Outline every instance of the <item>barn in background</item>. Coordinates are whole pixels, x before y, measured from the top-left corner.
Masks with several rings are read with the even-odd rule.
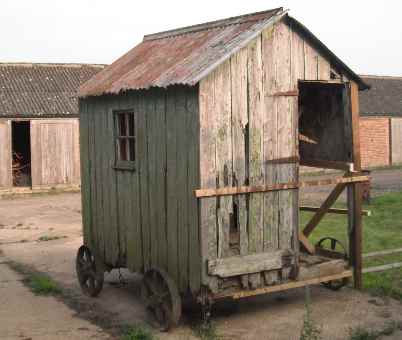
[[[102,69],[103,65],[51,64],[4,63],[0,67],[0,193],[37,190],[46,190],[52,188],[64,188],[79,187],[80,183],[79,141],[78,118],[78,106],[76,94],[78,87]]]
[[[376,76],[362,76],[362,79],[371,86],[370,90],[361,93],[360,100],[360,138],[362,166],[365,167],[386,166],[402,164],[402,77]]]

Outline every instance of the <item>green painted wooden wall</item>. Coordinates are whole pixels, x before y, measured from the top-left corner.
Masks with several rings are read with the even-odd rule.
[[[165,269],[178,285],[182,293],[190,288],[194,294],[199,290],[201,265],[198,223],[198,209],[194,191],[199,188],[199,120],[198,87],[173,86],[166,89],[155,89],[139,91],[129,91],[120,95],[93,97],[80,99],[80,138],[81,150],[84,241],[97,255],[106,264],[113,267],[125,266],[136,272],[141,272],[155,266]],[[132,110],[136,115],[136,167],[134,171],[120,170],[115,168],[115,155],[113,110]]]

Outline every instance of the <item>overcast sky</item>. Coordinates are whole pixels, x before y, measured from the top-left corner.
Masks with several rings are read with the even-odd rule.
[[[402,26],[401,21],[402,1],[344,0],[331,1],[301,0],[275,1],[245,0],[220,1],[216,0],[188,1],[171,0],[167,1],[101,0],[1,0],[0,19],[0,62],[37,62],[110,63],[141,41],[144,34],[156,32],[179,27],[282,6],[290,10],[290,14],[304,24],[336,54],[355,71],[362,74],[395,75],[402,76]]]

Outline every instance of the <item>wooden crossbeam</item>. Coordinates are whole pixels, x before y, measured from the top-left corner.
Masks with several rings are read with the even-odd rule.
[[[327,213],[337,214],[348,215],[348,209],[331,208],[327,210]],[[320,208],[318,207],[304,206],[300,206],[300,210],[303,211],[313,212],[317,212]],[[362,216],[371,216],[371,211],[369,210],[362,210]]]
[[[303,166],[314,167],[332,169],[342,170],[349,171],[353,171],[353,163],[348,162],[330,161],[325,160],[309,159],[301,159],[299,164]]]
[[[235,195],[254,193],[262,193],[271,191],[286,190],[309,187],[351,183],[364,182],[369,180],[369,176],[357,175],[359,176],[342,177],[317,180],[306,181],[285,183],[274,184],[270,185],[248,186],[230,187],[219,188],[203,189],[199,189],[195,190],[195,194],[197,198],[214,197],[220,196]]]
[[[326,282],[350,277],[354,274],[349,270],[345,270],[343,273],[335,274],[334,275],[322,276],[315,278],[304,280],[287,282],[287,283],[270,286],[265,287],[252,290],[245,290],[233,292],[227,292],[213,295],[212,298],[216,300],[220,299],[229,298],[237,299],[260,295],[265,294],[276,292],[283,291],[296,288],[318,284],[322,282]]]
[[[305,228],[303,230],[303,234],[307,237],[309,236],[330,208],[335,202],[346,186],[346,184],[344,183],[339,183],[341,184],[337,184],[333,191],[330,194],[307,224]]]

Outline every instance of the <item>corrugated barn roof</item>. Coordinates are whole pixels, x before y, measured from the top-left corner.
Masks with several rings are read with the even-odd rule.
[[[357,80],[363,89],[365,84],[360,83],[360,78],[356,75],[303,26],[295,20],[286,15],[282,8],[270,10],[183,28],[145,36],[142,42],[79,88],[79,97],[97,96],[104,94],[115,94],[128,90],[147,89],[153,87],[166,87],[170,85],[194,85],[232,55],[245,46],[266,28],[285,17],[313,41],[327,55],[353,79]]]
[[[146,89],[152,87],[165,87],[176,84],[195,85],[213,65],[219,65],[222,58],[233,53],[233,51],[246,44],[275,18],[275,14],[281,13],[283,9],[275,9],[269,11],[227,19],[146,36],[142,42],[93,78],[81,87],[79,93],[80,97],[93,96],[104,94],[115,94],[125,90]]]
[[[78,108],[77,93],[79,86],[103,69],[104,65],[59,64],[4,63],[0,63],[0,116],[44,116],[67,115],[78,115]]]

